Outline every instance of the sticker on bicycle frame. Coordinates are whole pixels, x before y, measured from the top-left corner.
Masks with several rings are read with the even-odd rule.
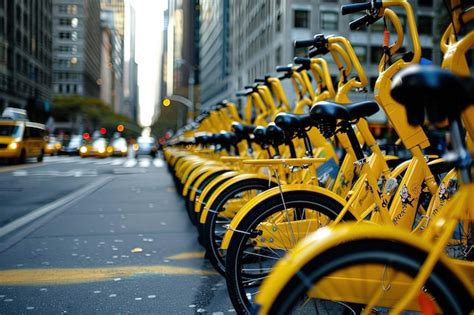
[[[400,195],[403,209],[404,208],[406,208],[408,204],[409,205],[413,207],[413,206],[412,202],[416,199],[414,198],[412,198],[411,194],[410,194],[406,185],[404,185],[401,190]]]

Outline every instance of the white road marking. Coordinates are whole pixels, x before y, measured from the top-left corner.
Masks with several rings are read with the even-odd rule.
[[[160,168],[158,167],[163,167],[164,165],[164,164],[163,160],[162,160],[158,158],[154,159],[153,162],[154,166]]]
[[[135,167],[133,166],[137,165],[137,160],[135,159],[127,159],[123,165],[125,167]]]
[[[43,206],[38,208],[8,224],[0,228],[0,238],[31,222],[44,215],[75,200],[83,197],[102,186],[112,179],[112,177],[108,176],[100,178],[96,181],[91,184],[86,185],[80,189],[73,192],[63,197]]]
[[[124,163],[125,159],[121,158],[120,159],[116,159],[113,161],[112,161],[111,165],[114,166],[122,165]]]
[[[151,163],[149,159],[140,159],[139,162],[139,167],[141,167],[145,168],[149,167]]]

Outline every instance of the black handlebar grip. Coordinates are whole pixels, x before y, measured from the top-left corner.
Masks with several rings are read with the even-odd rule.
[[[293,70],[292,66],[277,66],[276,69],[277,72],[291,72]]]
[[[295,64],[306,64],[311,63],[311,59],[307,57],[295,57],[293,61],[294,61]]]
[[[264,83],[267,81],[264,79],[260,78],[256,78],[254,81],[254,82],[259,83]]]
[[[285,74],[281,75],[276,78],[279,80],[283,80],[288,78],[289,77]]]
[[[309,47],[314,45],[314,39],[311,39],[307,40],[295,40],[294,43],[294,47],[296,48]]]
[[[349,26],[352,31],[359,29],[362,26],[364,26],[368,24],[372,18],[372,16],[370,15],[365,15],[361,17],[354,20],[349,23]]]

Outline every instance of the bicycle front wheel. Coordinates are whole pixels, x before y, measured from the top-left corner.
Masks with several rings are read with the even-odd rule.
[[[255,206],[239,224],[230,241],[226,255],[226,279],[230,298],[237,313],[250,313],[255,295],[257,294],[261,283],[268,275],[276,263],[299,241],[311,233],[328,224],[337,217],[343,206],[335,200],[323,194],[309,191],[288,191],[271,197]],[[344,219],[354,219],[350,214]]]
[[[369,313],[388,314],[390,310],[403,296],[407,291],[427,256],[427,253],[405,244],[383,240],[358,240],[341,244],[328,250],[317,256],[304,265],[286,284],[274,301],[268,314],[338,314],[349,313],[356,314],[370,307]],[[437,313],[452,314],[467,314],[471,309],[472,298],[459,280],[450,271],[448,267],[438,262],[420,293],[423,299],[428,301],[429,307],[434,307]],[[423,310],[418,295],[408,306],[408,314],[417,314]]]

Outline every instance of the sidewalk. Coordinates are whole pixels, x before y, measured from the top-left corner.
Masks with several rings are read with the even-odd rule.
[[[55,216],[41,219],[23,230],[30,234],[18,233],[22,238],[0,254],[0,314],[19,314],[31,312],[37,314],[112,314],[119,313],[142,314],[220,314],[233,312],[225,287],[225,280],[214,272],[209,263],[203,259],[203,250],[197,242],[195,229],[188,221],[183,201],[174,190],[171,178],[163,167],[143,174],[112,176],[102,186],[79,200],[56,211]]]

